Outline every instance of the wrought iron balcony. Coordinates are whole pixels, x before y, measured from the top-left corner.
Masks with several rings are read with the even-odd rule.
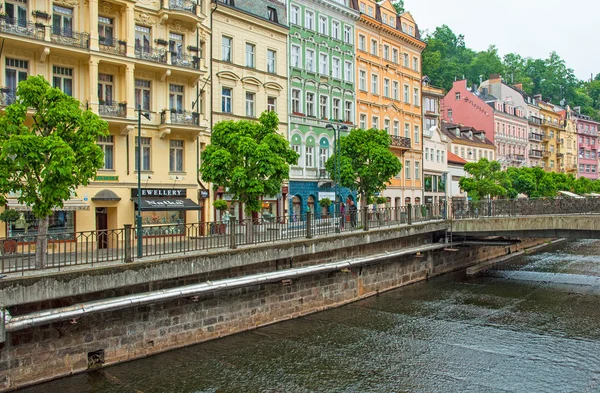
[[[15,102],[16,98],[16,89],[12,89],[4,87],[5,88],[0,88],[0,106],[7,106]]]
[[[101,116],[110,117],[126,118],[127,112],[126,107],[126,103],[108,102],[100,102],[98,111]]]
[[[546,158],[550,157],[551,153],[548,151],[543,151],[542,154],[543,157]]]
[[[37,39],[44,40],[44,34],[45,26],[42,24],[36,24],[29,22],[23,22],[14,18],[2,17],[0,19],[0,32],[15,35]]]
[[[542,120],[543,119],[532,116],[530,116],[528,119],[529,122],[533,124],[540,125],[542,124]]]
[[[529,156],[533,158],[541,158],[542,156],[542,151],[540,150],[530,150],[529,152]]]
[[[543,134],[535,133],[531,132],[533,133],[529,133],[529,140],[536,141],[542,141]]]
[[[184,125],[199,126],[199,114],[195,112],[179,110],[165,110],[161,112],[161,124],[169,124]]]
[[[89,40],[90,36],[89,33],[83,33],[74,31],[70,29],[62,29],[52,28],[51,41],[59,44],[76,47],[76,48],[89,49]]]
[[[551,139],[549,135],[545,134],[542,135],[542,140],[545,142],[551,141],[549,140]]]
[[[168,1],[169,9],[173,10],[182,11],[183,11],[191,13],[195,15],[197,14],[196,9],[196,3],[193,2],[188,0],[170,0]]]
[[[557,158],[560,159],[564,158],[564,153],[557,153]]]
[[[149,61],[161,63],[167,63],[167,54],[166,50],[160,48],[148,47],[142,47],[136,46],[135,50],[135,54],[136,58]]]
[[[395,136],[391,136],[392,143],[391,144],[392,147],[398,147],[406,149],[410,149],[411,147],[411,139],[406,137]]]
[[[101,52],[114,54],[121,55],[125,56],[127,51],[127,43],[123,40],[118,40],[111,37],[99,37],[99,48]]]
[[[197,56],[193,56],[172,52],[171,55],[171,64],[177,66],[189,68],[194,69],[199,69],[199,59]]]

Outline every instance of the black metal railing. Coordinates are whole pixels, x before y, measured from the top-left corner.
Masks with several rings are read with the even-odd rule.
[[[395,147],[399,147],[409,149],[411,148],[411,139],[406,137],[395,136],[391,136],[392,141],[391,146]]]
[[[535,158],[542,158],[542,151],[540,150],[530,150],[529,152],[529,156]]]
[[[584,214],[600,214],[600,198],[581,198],[545,198],[505,200],[507,199],[494,200],[468,201],[463,200],[459,201],[453,200],[451,210],[453,219],[470,219],[484,217],[505,217],[539,215],[561,215]]]
[[[542,140],[543,135],[538,133],[530,133],[529,136],[529,140],[539,141],[543,141]]]
[[[369,208],[352,211],[319,213],[309,212],[296,215],[276,217],[267,213],[258,218],[235,219],[229,216],[217,221],[186,224],[178,223],[144,225],[141,230],[143,257],[243,246],[263,243],[286,242],[295,239],[311,238],[316,236],[333,235],[343,232],[362,231],[369,229],[408,225],[435,220],[442,220],[445,215],[445,204],[429,204],[425,205],[411,205],[393,208]],[[46,236],[48,247],[44,255],[46,261],[43,266],[36,253],[38,234],[0,238],[0,249],[1,273],[12,273],[43,269],[61,269],[65,267],[86,264],[91,265],[101,262],[130,262],[136,257],[137,243],[137,230],[129,225],[121,229],[98,231],[54,233]]]
[[[155,62],[162,63],[167,63],[167,53],[165,49],[150,47],[135,47],[135,56],[139,59]]]
[[[0,32],[15,35],[26,37],[35,38],[35,39],[44,40],[44,35],[45,27],[43,24],[39,24],[30,22],[24,22],[20,20],[13,18],[4,17],[0,17]]]
[[[101,102],[98,107],[98,111],[101,116],[126,118],[127,114],[127,109],[125,103],[110,102]]]
[[[186,125],[199,126],[199,114],[195,112],[187,111],[182,111],[170,110],[161,112],[161,124],[173,124]]]
[[[196,3],[188,0],[169,0],[168,3],[169,5],[169,9],[180,11],[183,11],[191,13],[195,15],[197,14],[196,9]]]
[[[127,43],[122,40],[117,40],[113,38],[107,37],[99,37],[99,48],[101,52],[115,54],[125,56],[127,52]]]
[[[81,32],[77,32],[70,29],[62,29],[52,28],[51,40],[52,42],[64,45],[71,46],[79,48],[88,49],[89,47],[89,41],[90,37],[89,33]]]
[[[171,64],[177,66],[189,68],[194,69],[199,69],[199,59],[197,56],[193,56],[175,52],[171,52]]]

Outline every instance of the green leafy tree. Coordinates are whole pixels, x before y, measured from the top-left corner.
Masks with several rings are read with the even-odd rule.
[[[356,129],[340,139],[340,181],[341,185],[359,193],[361,202],[363,206],[377,193],[383,191],[390,179],[402,170],[402,165],[399,159],[390,151],[391,137],[383,130],[371,129],[367,130]],[[331,174],[335,173],[336,153],[326,161],[326,169]]]
[[[261,210],[261,197],[268,195],[275,195],[280,192],[283,181],[289,178],[289,165],[297,164],[298,154],[291,149],[288,142],[278,131],[279,120],[276,113],[264,111],[261,115],[258,122],[245,120],[235,121],[222,121],[213,126],[211,141],[202,154],[202,164],[200,169],[202,180],[212,183],[216,190],[219,186],[226,188],[228,193],[232,195],[233,200],[244,206],[247,215]]]
[[[464,168],[466,173],[470,176],[461,178],[458,185],[474,200],[479,200],[487,196],[494,197],[506,196],[511,186],[507,173],[501,170],[501,165],[496,161],[490,161],[483,157],[480,161],[473,163],[467,163]]]
[[[81,102],[53,87],[41,76],[35,76],[19,83],[17,90],[17,99],[0,114],[0,204],[6,204],[6,194],[13,193],[18,195],[19,202],[29,206],[38,221],[38,242],[36,250],[36,266],[40,268],[46,265],[47,234],[49,218],[54,209],[61,208],[79,186],[86,186],[103,164],[103,152],[96,142],[99,137],[107,134],[108,124],[91,111],[81,109]],[[32,115],[28,114],[28,110],[33,110]]]
[[[405,11],[404,4],[404,0],[397,0],[393,2],[392,3],[392,4],[398,14],[403,14]]]

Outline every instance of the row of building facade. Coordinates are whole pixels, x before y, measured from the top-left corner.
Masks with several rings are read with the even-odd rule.
[[[301,158],[290,170],[290,179],[278,195],[264,197],[263,211],[277,216],[317,211],[320,198],[335,199],[335,187],[324,166],[331,154],[338,138],[356,127],[385,129],[393,139],[391,149],[404,165],[383,193],[390,206],[443,201],[449,193],[460,194],[457,183],[463,163],[484,157],[501,159],[505,165],[518,162],[568,169],[579,164],[590,177],[597,171],[596,159],[597,125],[573,111],[562,113],[541,100],[502,91],[507,87],[493,79],[476,90],[459,81],[448,95],[433,86],[421,72],[421,53],[426,46],[410,13],[398,14],[389,0],[291,0],[285,3],[274,0],[143,0],[132,2],[126,0],[6,0],[0,23],[1,52],[0,103],[5,106],[14,101],[17,83],[31,75],[43,75],[56,87],[73,96],[108,122],[110,135],[97,141],[105,153],[105,165],[88,187],[84,187],[51,218],[51,231],[80,231],[122,227],[135,221],[138,173],[142,180],[142,213],[144,225],[207,221],[219,218],[210,201],[217,199],[232,201],[226,190],[202,183],[199,171],[202,150],[210,143],[211,126],[222,120],[256,119],[265,109],[278,113],[281,131]],[[22,211],[20,223],[7,225],[6,236],[35,230],[35,218],[12,195],[7,206]],[[356,195],[348,189],[341,189],[340,201],[355,200]],[[581,134],[590,133],[581,143],[566,134]],[[229,203],[233,216],[244,216],[235,204]],[[469,115],[468,105],[486,115]],[[574,121],[573,126],[565,128],[565,119]],[[567,160],[567,145],[574,156]],[[142,138],[136,137],[139,123]],[[141,153],[141,169],[136,163]]]

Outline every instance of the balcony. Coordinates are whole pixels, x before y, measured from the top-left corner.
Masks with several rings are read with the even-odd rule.
[[[117,40],[111,37],[104,37],[100,36],[99,39],[99,48],[100,52],[114,54],[118,55],[125,56],[127,52],[127,43],[123,40]]]
[[[185,54],[174,52],[170,52],[164,49],[151,47],[141,48],[137,47],[135,50],[135,54],[136,58],[153,62],[177,66],[195,70],[199,69],[200,59],[196,56],[192,56]]]
[[[529,123],[531,123],[537,125],[541,125],[542,123],[542,119],[532,116],[531,115],[528,119]]]
[[[52,29],[51,41],[63,45],[70,46],[78,48],[87,49],[89,48],[90,35],[87,33],[76,32],[69,29]]]
[[[548,151],[543,151],[542,154],[543,158],[549,158],[551,155],[552,154]]]
[[[543,137],[543,135],[538,133],[529,133],[529,140],[532,141],[542,141]]]
[[[577,166],[573,164],[569,164],[565,166],[565,167],[566,172],[577,172]]]
[[[545,134],[543,134],[542,137],[542,141],[544,142],[548,142],[552,139],[551,138],[549,135]]]
[[[188,25],[193,26],[202,21],[205,17],[198,10],[197,3],[189,0],[162,0],[161,8],[159,11],[159,18],[164,20],[169,18],[168,14],[172,14],[172,18],[177,19]]]
[[[391,136],[392,144],[391,142],[391,147],[406,149],[410,149],[411,147],[411,139],[406,137],[395,136]]]
[[[532,158],[541,158],[542,156],[542,151],[540,150],[530,150],[529,153],[529,157]]]
[[[44,40],[45,28],[43,24],[28,22],[17,21],[16,19],[12,18],[4,17],[0,17],[0,32],[18,36],[32,38],[40,40]]]
[[[179,125],[196,126],[200,126],[199,119],[199,114],[195,112],[179,110],[163,110],[161,113],[161,124],[166,125],[164,124]]]
[[[101,101],[98,107],[98,111],[100,116],[104,117],[123,118],[127,118],[127,112],[126,103],[108,102],[103,102]]]
[[[564,153],[557,153],[557,159],[561,159],[564,158]]]
[[[161,48],[147,47],[141,48],[143,47],[135,47],[135,54],[136,58],[153,62],[162,63],[167,64],[167,59],[166,50]]]

